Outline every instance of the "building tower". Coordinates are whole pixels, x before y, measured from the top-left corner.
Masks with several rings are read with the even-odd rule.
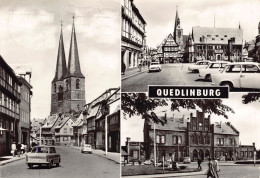
[[[64,46],[63,40],[62,25],[61,23],[61,30],[59,42],[58,54],[57,56],[56,71],[55,76],[52,82],[51,91],[51,111],[50,113],[51,115],[59,112],[62,112],[63,104],[63,81],[65,76],[67,72],[66,62]]]
[[[66,61],[63,40],[62,28],[59,42],[58,57],[57,56],[56,72],[55,76],[52,82],[52,89],[51,94],[52,92],[51,103],[51,110],[50,114],[65,113],[70,113],[76,111],[81,111],[85,104],[85,77],[81,72],[79,59],[77,43],[76,36],[74,21],[74,16],[73,21],[71,38],[69,55],[68,66],[66,68]]]
[[[178,9],[176,9],[175,25],[174,30],[173,36],[175,41],[180,47],[181,50],[183,47],[183,30],[180,25],[180,19],[178,15]]]
[[[67,113],[68,112],[79,111],[83,110],[84,105],[86,104],[85,99],[85,78],[81,71],[79,58],[78,51],[76,36],[74,20],[73,16],[73,21],[71,38],[69,56],[68,64],[67,73],[64,78],[64,96],[65,94],[64,101],[63,112]]]

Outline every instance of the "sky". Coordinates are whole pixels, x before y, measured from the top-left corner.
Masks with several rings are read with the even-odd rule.
[[[58,51],[58,46],[61,28],[61,20],[63,24],[63,36],[67,65],[68,63],[69,47],[72,28],[72,17],[75,16],[75,25],[81,70],[85,77],[86,95],[86,103],[90,102],[104,92],[107,88],[120,87],[120,4],[118,0],[54,0],[0,0],[0,54],[9,65],[16,65],[29,66],[32,71],[31,85],[33,86],[33,92],[31,110],[31,118],[46,118],[50,113],[51,91],[51,83],[54,77]]]
[[[240,132],[239,139],[242,145],[251,145],[254,141],[256,144],[256,148],[260,149],[260,128],[259,130],[260,122],[260,102],[255,102],[247,104],[242,104],[242,95],[247,93],[230,93],[229,99],[223,99],[223,103],[230,107],[234,110],[235,114],[231,113],[228,113],[228,119],[225,119],[224,117],[211,114],[211,124],[218,122],[229,122]],[[127,115],[126,118],[122,119],[121,126],[121,144],[125,146],[126,137],[130,137],[132,141],[143,141],[143,130],[144,120],[139,116],[134,116],[130,118]],[[181,109],[180,112],[176,111],[174,112],[170,111],[170,107],[160,107],[155,110],[158,116],[163,116],[165,113],[159,111],[163,111],[167,110],[167,116],[172,116],[173,113],[178,119],[184,115],[185,118],[191,117],[190,116],[191,111],[195,116],[196,110],[187,110]]]
[[[161,43],[169,33],[173,33],[175,20],[176,10],[176,6],[178,6],[178,12],[180,20],[181,27],[183,28],[183,34],[187,35],[192,32],[192,27],[196,26],[205,27],[214,27],[214,12],[215,14],[215,27],[226,28],[238,28],[240,23],[243,30],[243,39],[247,41],[253,40],[258,34],[258,24],[260,21],[260,0],[191,0],[143,0],[134,0],[134,4],[136,5],[147,24],[146,26],[147,44],[150,47],[155,47]]]

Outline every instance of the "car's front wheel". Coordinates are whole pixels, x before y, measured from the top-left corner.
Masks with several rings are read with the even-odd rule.
[[[52,168],[53,166],[53,160],[50,160],[52,161],[48,164],[48,168]]]

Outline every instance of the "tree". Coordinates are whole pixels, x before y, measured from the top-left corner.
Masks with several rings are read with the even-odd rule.
[[[242,96],[243,99],[242,101],[245,105],[246,104],[257,101],[258,99],[260,103],[260,93],[249,93]]]
[[[129,115],[130,117],[134,115],[140,115],[145,119],[152,119],[154,122],[159,123],[159,122],[163,123],[162,121],[158,121],[158,117],[153,117],[151,113],[154,110],[158,107],[163,106],[167,106],[170,104],[172,112],[176,110],[179,111],[180,108],[189,109],[195,109],[199,108],[204,112],[210,114],[214,114],[222,116],[228,119],[228,117],[226,113],[229,112],[234,113],[233,109],[226,105],[224,105],[222,100],[220,99],[165,99],[152,99],[148,97],[145,93],[123,93],[122,96],[121,100],[122,104],[121,108],[124,113]]]

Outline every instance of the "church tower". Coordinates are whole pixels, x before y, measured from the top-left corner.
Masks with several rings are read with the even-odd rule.
[[[86,104],[85,97],[85,76],[81,73],[79,57],[75,29],[74,18],[73,16],[73,21],[71,37],[68,63],[68,67],[66,67],[66,61],[63,40],[62,28],[61,31],[59,43],[58,53],[55,76],[52,82],[51,99],[51,110],[50,114],[65,113],[69,113],[77,111],[82,111],[85,104]]]
[[[74,18],[73,16],[73,21],[71,37],[70,46],[69,56],[67,72],[64,78],[64,105],[63,112],[67,113],[68,112],[79,111],[83,110],[84,105],[86,104],[85,97],[85,78],[81,71],[79,57],[75,29]]]
[[[178,9],[176,9],[176,12],[175,23],[173,35],[175,42],[179,45],[182,50],[183,47],[183,30],[180,25],[180,19],[178,15]]]
[[[63,81],[65,76],[67,72],[66,62],[64,46],[63,40],[62,25],[61,26],[61,30],[60,35],[58,52],[57,59],[55,76],[53,80],[52,79],[51,94],[51,110],[50,115],[55,114],[59,112],[62,112],[63,104],[63,94],[64,86]]]

